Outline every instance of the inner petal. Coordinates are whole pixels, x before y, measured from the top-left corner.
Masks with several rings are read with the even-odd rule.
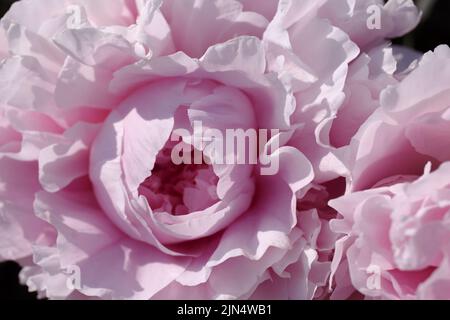
[[[166,212],[175,215],[182,215],[206,209],[216,203],[219,199],[216,192],[218,180],[219,180],[213,170],[212,166],[205,163],[197,164],[176,164],[172,161],[171,156],[172,150],[178,142],[168,141],[162,150],[158,153],[154,167],[150,174],[141,184],[138,189],[139,195],[145,196],[150,206],[154,212]]]

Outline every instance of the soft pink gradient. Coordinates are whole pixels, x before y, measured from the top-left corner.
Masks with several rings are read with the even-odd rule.
[[[19,278],[32,290],[49,299],[331,299],[360,298],[413,299],[449,298],[448,240],[449,154],[450,49],[444,45],[423,56],[388,42],[414,29],[421,15],[412,1],[344,0],[20,0],[1,19],[0,36],[0,260],[18,260],[24,267]],[[227,129],[279,129],[263,146],[266,159],[279,159],[279,171],[272,176],[261,175],[261,164],[219,164],[208,146],[195,140],[194,123],[223,132]],[[182,137],[183,146],[201,152],[211,163],[175,165],[169,155],[178,143],[169,140],[182,129],[189,134]],[[379,5],[382,29],[372,31],[366,27],[368,6]],[[374,292],[366,287],[369,265],[380,267],[382,288]],[[79,270],[79,287],[68,286],[72,270]]]

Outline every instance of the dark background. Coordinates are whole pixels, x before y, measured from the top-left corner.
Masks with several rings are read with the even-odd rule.
[[[417,0],[415,1],[424,11],[424,16],[420,25],[410,34],[394,41],[395,43],[405,45],[420,51],[425,52],[433,49],[440,44],[446,44],[450,45],[450,0]],[[7,299],[35,299],[35,294],[27,293],[27,288],[18,284],[18,273],[21,269],[15,262],[5,262],[0,264],[0,300]],[[16,0],[0,0],[0,18],[8,10],[10,6]]]

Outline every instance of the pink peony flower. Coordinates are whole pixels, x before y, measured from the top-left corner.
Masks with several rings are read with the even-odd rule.
[[[335,220],[332,226],[333,230],[345,233],[342,244],[346,248],[345,254],[353,286],[366,297],[388,299],[450,299],[450,249],[449,245],[450,235],[449,195],[450,185],[450,163],[446,162],[438,170],[426,173],[412,182],[405,182],[354,193],[332,201],[332,205],[343,215],[343,219]],[[339,243],[337,251],[342,250]]]
[[[276,14],[264,35],[267,51],[269,70],[277,71],[281,80],[293,91],[296,101],[296,109],[292,117],[293,124],[300,124],[289,143],[303,152],[313,164],[316,182],[326,182],[342,176],[344,171],[336,149],[348,145],[351,138],[359,127],[379,105],[379,94],[386,86],[396,83],[394,74],[397,70],[397,61],[387,42],[389,38],[400,36],[410,31],[417,25],[420,15],[412,1],[390,1],[372,0],[354,1],[342,0],[334,1],[282,1]],[[379,10],[380,28],[368,29],[371,7]]]
[[[423,56],[415,70],[410,73],[398,84],[387,88],[381,93],[381,107],[364,123],[349,145],[345,162],[351,172],[348,195],[330,202],[343,218],[332,221],[332,230],[345,235],[336,244],[336,251],[332,268],[334,274],[340,269],[338,277],[342,278],[348,269],[352,286],[367,296],[389,299],[449,299],[448,281],[450,274],[448,266],[449,249],[447,245],[449,235],[448,222],[449,152],[448,118],[450,95],[450,47],[441,46]],[[341,280],[341,286],[348,289],[348,282]],[[427,171],[422,174],[425,166]]]
[[[291,136],[290,117],[294,108],[292,97],[275,75],[267,71],[264,47],[260,39],[274,10],[275,1],[257,7],[255,1],[145,1],[95,1],[25,0],[15,4],[2,21],[10,51],[0,68],[1,150],[0,196],[3,214],[0,253],[3,259],[18,259],[33,254],[33,263],[22,269],[21,278],[30,288],[49,298],[187,299],[264,297],[268,292],[257,290],[261,283],[279,283],[276,298],[313,298],[318,286],[325,284],[329,271],[317,264],[317,251],[308,241],[317,227],[297,219],[295,194],[308,186],[313,177],[310,162],[295,148],[282,145]],[[261,175],[260,164],[174,164],[170,156],[176,146],[170,139],[181,130],[189,134],[180,137],[186,147],[194,148],[212,161],[215,156],[204,144],[195,144],[195,121],[220,132],[230,129],[279,129],[262,146],[266,158],[279,160],[279,170],[271,175]]]
[[[21,281],[42,297],[54,299],[325,299],[362,298],[413,299],[448,298],[448,200],[450,157],[447,146],[450,92],[450,49],[444,45],[420,59],[417,53],[390,45],[389,39],[403,35],[416,26],[421,15],[411,0],[304,0],[20,0],[0,21],[0,260],[16,260],[22,264]],[[379,21],[370,22],[370,14],[378,14]]]
[[[405,53],[404,49],[393,51],[387,42],[389,38],[399,36],[411,30],[418,22],[420,15],[412,1],[390,1],[386,4],[382,1],[343,1],[282,1],[274,18],[269,25],[264,35],[269,70],[277,72],[281,81],[294,93],[296,108],[291,118],[295,130],[288,144],[302,151],[312,163],[315,176],[309,193],[298,192],[298,215],[308,217],[313,211],[318,228],[315,235],[321,232],[320,241],[314,241],[320,262],[329,267],[333,256],[334,245],[337,235],[329,231],[329,220],[336,217],[336,211],[327,205],[328,201],[344,194],[346,181],[343,177],[348,176],[348,169],[342,161],[345,159],[346,147],[355,133],[368,117],[380,106],[379,95],[384,88],[398,82],[398,72],[406,68],[399,63],[406,64],[412,54],[404,55],[403,59],[398,58],[398,52]],[[325,285],[316,294],[317,298],[347,296],[351,294],[341,292],[342,285],[332,292]],[[367,25],[370,11],[374,8],[380,11],[381,28],[369,29]],[[344,283],[348,283],[348,279],[342,278]]]

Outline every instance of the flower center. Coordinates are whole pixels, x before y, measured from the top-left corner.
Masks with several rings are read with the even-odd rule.
[[[154,212],[166,212],[175,215],[182,215],[206,209],[218,201],[218,197],[216,191],[218,178],[215,174],[211,165],[205,164],[182,164],[178,165],[174,164],[171,158],[172,149],[176,143],[169,141],[162,150],[158,153],[154,167],[150,175],[141,184],[138,190],[140,195],[145,196],[150,206]]]

